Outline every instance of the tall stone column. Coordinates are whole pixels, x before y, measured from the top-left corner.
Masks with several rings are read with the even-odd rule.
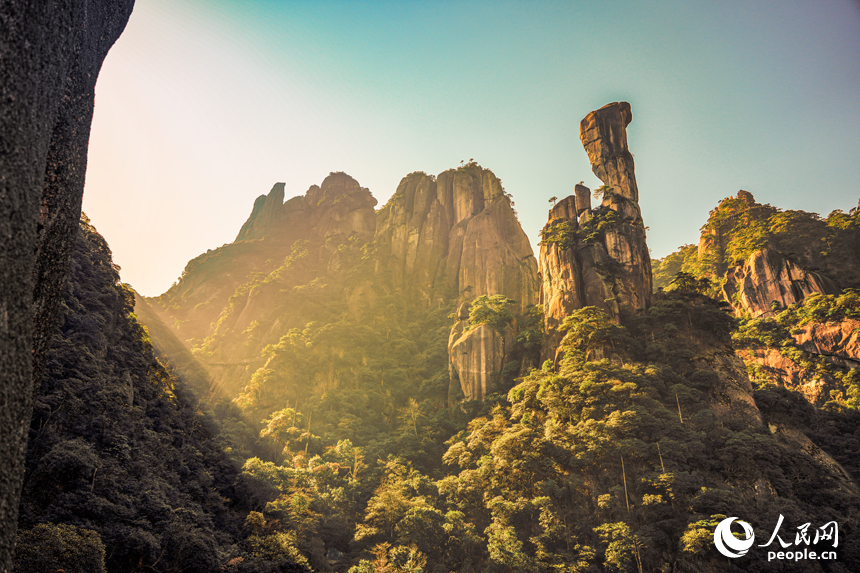
[[[543,358],[554,358],[562,337],[559,328],[565,317],[575,310],[589,305],[601,308],[619,321],[643,310],[650,304],[652,286],[650,256],[646,243],[645,230],[638,202],[639,195],[635,177],[633,157],[628,148],[626,129],[632,119],[632,111],[628,102],[610,104],[588,114],[580,123],[580,137],[595,174],[603,181],[601,204],[592,209],[590,205],[589,190],[581,184],[575,186],[575,194],[559,201],[550,212],[547,224],[543,229],[540,255],[541,293],[547,335]]]

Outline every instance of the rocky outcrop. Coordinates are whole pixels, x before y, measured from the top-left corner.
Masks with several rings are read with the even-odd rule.
[[[844,319],[840,321],[822,323],[812,322],[792,331],[791,335],[796,345],[795,349],[807,353],[806,359],[817,361],[819,367],[799,364],[788,355],[783,354],[779,348],[747,348],[739,351],[739,355],[763,377],[776,386],[782,386],[802,393],[809,402],[819,407],[831,399],[831,390],[845,390],[826,367],[821,369],[820,365],[832,365],[836,367],[836,372],[860,367],[860,320]]]
[[[357,181],[343,173],[331,173],[320,186],[312,185],[304,196],[295,197],[284,203],[285,183],[276,183],[268,195],[260,195],[255,202],[251,214],[236,238],[236,242],[259,239],[286,240],[292,242],[297,229],[301,229],[305,238],[339,235],[346,238],[355,235],[366,241],[373,237],[376,225],[374,206],[378,203],[368,189],[360,187]]]
[[[632,112],[629,102],[615,102],[590,113],[580,122],[580,139],[588,155],[594,174],[606,185],[613,188],[614,193],[633,203],[638,203],[638,189],[635,178],[633,157],[628,148],[626,128],[632,120]]]
[[[0,280],[0,405],[0,544],[0,571],[11,569],[26,440],[32,409],[33,377],[40,374],[60,301],[79,220],[94,99],[94,88],[104,57],[126,25],[134,0],[84,0],[72,3],[4,2],[0,5],[0,149]]]
[[[411,174],[402,180],[390,202],[380,211],[375,241],[380,251],[393,258],[394,282],[420,304],[429,305],[456,297],[461,301],[459,322],[453,327],[449,337],[448,354],[452,391],[459,385],[467,399],[480,400],[498,387],[503,365],[515,338],[515,331],[501,333],[486,324],[471,329],[468,322],[468,301],[483,295],[503,295],[515,301],[514,311],[520,315],[537,301],[539,289],[537,267],[530,242],[519,224],[510,199],[493,173],[472,162],[463,167],[446,171],[435,177],[420,172]]]
[[[651,289],[651,266],[640,209],[632,155],[627,147],[626,128],[632,118],[629,103],[623,102],[610,104],[587,115],[580,125],[581,139],[590,159],[594,173],[604,182],[602,204],[591,210],[588,188],[576,185],[575,194],[557,203],[550,212],[548,222],[543,230],[540,256],[541,300],[544,309],[547,338],[544,354],[546,358],[553,357],[561,337],[558,328],[562,320],[573,310],[587,306],[600,307],[618,319],[643,311],[650,303]]]
[[[463,301],[482,295],[502,294],[516,301],[520,312],[538,300],[537,264],[528,238],[520,226],[508,197],[497,177],[490,171],[472,162],[464,167],[443,172],[436,177],[418,172],[409,175],[402,180],[390,202],[379,213],[375,241],[384,252],[389,252],[395,261],[395,282],[413,295],[415,299],[428,303],[459,295]]]
[[[791,359],[781,354],[778,349],[770,348],[758,348],[754,349],[746,349],[738,351],[738,355],[748,363],[754,364],[760,375],[765,376],[773,385],[785,387],[800,392],[812,404],[820,406],[830,399],[830,391],[836,388],[836,384],[826,373],[818,372],[811,372],[807,369],[799,365]]]
[[[748,315],[755,318],[772,316],[789,305],[797,303],[813,293],[832,294],[838,292],[838,287],[830,280],[824,276],[814,272],[805,270],[775,250],[769,248],[754,252],[746,262],[728,271],[723,289],[723,295],[739,316]]]
[[[458,321],[451,330],[448,343],[449,373],[452,384],[458,381],[460,389],[467,400],[482,400],[489,394],[499,389],[502,370],[511,351],[515,336],[515,330],[509,326],[500,332],[488,324],[482,324],[472,327],[469,323],[469,303],[463,303],[458,310]]]
[[[848,368],[860,367],[860,321],[851,319],[845,319],[839,322],[817,323],[806,324],[799,333],[794,334],[795,342],[805,351],[826,357],[836,364]]]

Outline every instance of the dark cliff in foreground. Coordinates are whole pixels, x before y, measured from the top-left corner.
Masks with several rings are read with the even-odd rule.
[[[25,430],[31,418],[33,398],[44,362],[62,293],[80,213],[96,82],[103,60],[127,23],[134,0],[88,0],[68,3],[4,2],[0,6],[0,161],[0,349],[0,475],[0,571],[11,567],[27,437]]]
[[[235,557],[262,567],[276,562],[253,548],[261,541],[242,525],[253,504],[237,482],[241,464],[223,451],[235,443],[220,428],[231,420],[222,404],[217,422],[215,413],[155,358],[147,331],[134,315],[134,296],[129,286],[121,283],[105,240],[84,219],[73,254],[69,279],[64,289],[58,327],[53,331],[30,429],[15,572],[58,571],[130,571],[143,568],[158,571],[215,571]],[[282,564],[303,572],[304,558],[290,560],[285,556]]]

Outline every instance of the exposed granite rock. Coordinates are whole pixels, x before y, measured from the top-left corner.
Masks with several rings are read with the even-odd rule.
[[[626,128],[632,120],[632,112],[629,102],[614,102],[590,113],[580,123],[580,139],[588,155],[594,173],[607,185],[614,188],[616,193],[631,202],[638,203],[638,190],[635,178],[633,157],[628,148]]]
[[[812,376],[802,367],[789,358],[782,355],[777,349],[767,348],[765,349],[747,349],[738,351],[738,355],[745,361],[757,363],[762,374],[766,375],[772,384],[785,387],[802,393],[811,404],[821,406],[830,399],[830,391],[836,388],[834,381],[824,373],[816,373]]]
[[[448,343],[449,373],[452,383],[459,380],[460,388],[467,400],[482,400],[489,394],[497,390],[503,367],[511,350],[516,333],[512,327],[508,327],[501,333],[485,323],[471,329],[468,320],[468,303],[463,303],[458,311],[458,321],[451,330]]]
[[[626,127],[633,117],[628,103],[612,103],[590,114],[581,122],[581,139],[592,163],[593,172],[606,183],[602,204],[594,210],[590,209],[589,189],[582,185],[575,186],[575,194],[558,202],[550,212],[548,223],[544,228],[540,255],[541,295],[547,334],[543,357],[552,358],[561,339],[558,328],[562,320],[573,310],[587,306],[597,306],[618,319],[644,310],[651,302],[651,266],[640,209],[632,156],[627,148]]]
[[[839,322],[819,323],[811,323],[804,326],[800,333],[794,334],[795,340],[802,349],[808,352],[829,358],[838,365],[853,368],[860,367],[860,321],[851,319],[845,319]]]
[[[831,390],[839,390],[839,384],[826,372],[801,366],[775,348],[752,348],[739,351],[739,355],[748,362],[757,364],[759,372],[767,377],[771,383],[801,392],[810,403],[820,407],[831,398]],[[826,361],[841,369],[860,368],[860,321],[848,319],[837,322],[821,323],[810,323],[802,327],[792,335],[799,348],[813,356],[823,357]]]
[[[0,2],[0,175],[0,312],[0,426],[0,572],[11,568],[26,441],[32,407],[33,377],[40,374],[78,229],[96,80],[106,53],[123,30],[131,12],[134,0],[84,0],[72,3]]]
[[[537,301],[539,288],[536,263],[530,242],[520,226],[509,199],[498,179],[491,171],[472,163],[463,167],[446,171],[435,177],[415,172],[403,179],[391,201],[380,211],[375,241],[381,250],[389,253],[395,261],[395,283],[423,305],[454,297],[465,303],[479,296],[500,294],[516,301],[516,312],[520,314]],[[481,399],[496,388],[506,356],[515,337],[515,330],[503,335],[486,325],[468,331],[468,305],[461,304],[461,320],[453,327],[449,337],[449,369],[452,387],[456,388],[457,379],[467,399]]]
[[[584,212],[591,210],[591,190],[587,187],[581,184],[577,184],[575,187],[575,204],[577,217]]]
[[[343,173],[331,173],[320,186],[312,185],[304,196],[295,197],[284,203],[285,183],[276,183],[268,195],[260,195],[255,202],[250,216],[239,232],[236,241],[243,241],[266,238],[276,240],[287,237],[293,239],[297,227],[322,238],[328,235],[358,236],[367,241],[374,235],[376,218],[373,208],[377,202],[366,188],[362,188],[353,178]]]
[[[403,179],[391,200],[379,213],[375,240],[380,247],[387,250],[396,260],[396,282],[414,295],[417,300],[429,302],[460,294],[463,301],[482,295],[502,294],[518,302],[520,312],[536,302],[538,293],[537,264],[529,241],[519,224],[510,202],[499,181],[491,171],[471,163],[464,167],[446,171],[435,177],[420,173],[413,173]]]
[[[838,292],[838,288],[832,281],[820,274],[803,269],[774,249],[763,249],[752,254],[746,262],[729,271],[723,289],[724,298],[731,304],[738,315],[749,315],[755,318],[772,316],[776,313],[770,306],[776,301],[778,310],[801,301],[812,293],[832,294]]]

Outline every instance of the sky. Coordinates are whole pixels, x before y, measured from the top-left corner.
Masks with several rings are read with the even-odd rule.
[[[405,175],[416,170],[436,174],[472,159],[495,173],[513,198],[522,226],[536,247],[552,196],[566,197],[580,180],[593,189],[600,186],[579,140],[579,122],[589,112],[613,101],[630,101],[634,118],[627,130],[652,257],[660,258],[699,238],[699,230],[718,201],[744,188],[765,204],[820,213],[855,208],[860,197],[860,4],[857,0],[631,1],[341,1],[138,0],[127,27],[107,57],[98,79],[83,208],[111,246],[123,280],[148,297],[163,293],[178,278],[189,259],[234,240],[258,196],[285,181],[287,198],[299,195],[334,171],[346,171],[384,204]]]

